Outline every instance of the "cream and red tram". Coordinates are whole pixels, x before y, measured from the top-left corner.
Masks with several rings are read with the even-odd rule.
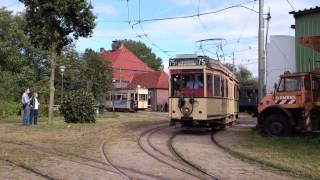
[[[230,124],[235,121],[238,116],[239,83],[234,74],[219,61],[211,59],[205,56],[189,55],[178,55],[174,58],[170,59],[169,66],[170,75],[169,96],[169,115],[171,119],[171,125],[178,123],[180,123],[185,126],[204,126],[208,127],[223,126]]]

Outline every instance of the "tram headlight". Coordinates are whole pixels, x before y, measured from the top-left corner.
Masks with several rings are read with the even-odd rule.
[[[183,109],[183,113],[187,115],[189,115],[191,111],[190,110],[188,107],[184,107]]]

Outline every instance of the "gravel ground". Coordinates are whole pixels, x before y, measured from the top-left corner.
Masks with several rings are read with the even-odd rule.
[[[146,134],[141,139],[141,146],[152,155],[146,153],[139,147],[138,140],[140,135],[147,130],[155,127],[159,127],[161,123],[168,124],[167,114],[159,113],[142,112],[140,113],[123,113],[118,120],[108,124],[102,124],[91,129],[79,129],[75,127],[70,129],[56,129],[51,132],[44,130],[38,130],[34,132],[30,130],[25,130],[15,125],[2,125],[0,135],[0,153],[1,157],[18,157],[23,160],[18,161],[28,165],[40,172],[56,179],[128,179],[126,176],[136,179],[210,179],[209,177],[182,162],[172,151],[168,145],[169,140],[172,135],[178,132],[177,136],[173,140],[173,147],[181,156],[212,175],[221,179],[290,179],[292,178],[280,175],[273,172],[267,171],[253,165],[241,161],[231,156],[212,143],[210,136],[211,132],[201,131],[185,131],[181,132],[181,128],[165,127],[156,131],[151,134]],[[43,179],[43,177],[30,172],[22,168],[0,160],[0,179]],[[219,141],[224,141],[230,143],[238,143],[218,131],[215,138]],[[236,126],[255,124],[250,121],[244,120],[235,125]],[[15,140],[11,137],[14,135],[19,138]],[[26,134],[26,136],[21,136],[21,134]],[[79,152],[74,150],[79,148]],[[156,156],[158,160],[152,156]],[[148,141],[148,136],[151,144]],[[27,144],[20,143],[27,142]]]

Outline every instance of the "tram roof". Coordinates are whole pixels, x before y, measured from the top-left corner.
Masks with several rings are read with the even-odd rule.
[[[181,55],[176,55],[176,57],[169,60],[169,69],[202,69],[207,68],[207,69],[219,71],[231,77],[237,81],[235,74],[231,71],[224,65],[218,60],[212,59],[206,56],[199,56],[195,54],[183,54]]]

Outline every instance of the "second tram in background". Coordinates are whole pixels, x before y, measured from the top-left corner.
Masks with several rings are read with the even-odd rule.
[[[109,111],[124,111],[135,112],[139,110],[144,110],[148,108],[148,89],[138,87],[135,89],[125,89],[113,90],[110,95],[106,103],[106,109]]]
[[[170,59],[169,66],[170,75],[169,96],[169,115],[171,119],[171,124],[181,123],[184,126],[216,127],[218,126],[223,127],[234,122],[238,116],[239,102],[239,83],[234,74],[219,61],[211,59],[205,56],[189,55],[177,55],[175,58]]]
[[[239,111],[242,112],[246,112],[252,115],[256,116],[258,112],[257,110],[258,104],[258,98],[259,100],[258,93],[258,87],[253,85],[251,86],[240,86],[239,105]]]

